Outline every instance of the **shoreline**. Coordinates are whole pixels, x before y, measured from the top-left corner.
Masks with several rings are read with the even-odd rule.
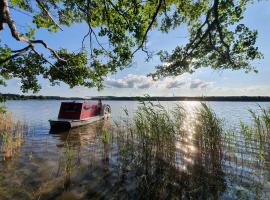
[[[203,96],[201,97],[197,96],[193,97],[189,96],[177,96],[172,97],[150,96],[141,96],[131,97],[123,96],[119,97],[115,96],[98,96],[90,98],[72,97],[49,96],[42,96],[30,95],[8,94],[0,94],[6,100],[95,100],[102,99],[100,100],[121,101],[212,101],[245,102],[270,102],[270,96]]]

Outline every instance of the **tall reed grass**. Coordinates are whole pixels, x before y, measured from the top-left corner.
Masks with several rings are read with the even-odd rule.
[[[257,150],[258,159],[263,162],[268,156],[268,163],[270,160],[269,156],[270,144],[270,109],[268,108],[263,108],[259,105],[259,111],[249,110],[249,111],[251,118],[251,123],[249,124],[242,122],[240,122],[240,130],[245,139],[245,147],[250,149]]]
[[[132,153],[126,155],[131,155],[125,161],[127,171],[133,168],[136,172],[138,176],[137,183],[138,190],[142,194],[144,194],[144,198],[159,198],[165,195],[167,188],[175,178],[176,164],[176,156],[177,152],[176,147],[176,142],[180,140],[184,133],[183,125],[186,115],[185,109],[180,105],[175,105],[175,107],[170,109],[166,108],[159,103],[147,102],[142,102],[140,106],[139,106],[131,123],[130,136],[132,142],[128,142],[128,148]]]
[[[16,154],[20,148],[22,144],[25,131],[25,126],[19,121],[14,121],[12,118],[11,114],[7,113],[0,113],[0,149],[3,156],[3,159],[9,159],[13,157]]]
[[[222,158],[221,152],[221,143],[223,130],[222,125],[222,120],[218,118],[211,108],[206,104],[202,103],[192,116],[186,110],[182,105],[177,105],[173,108],[168,109],[158,103],[148,102],[141,102],[133,118],[123,120],[122,123],[117,123],[118,132],[119,166],[122,181],[125,181],[127,174],[131,171],[137,175],[136,183],[138,191],[145,196],[140,198],[176,198],[180,193],[183,197],[197,199],[201,197],[217,199],[225,191],[226,187],[224,175],[222,172],[221,162]],[[195,153],[188,152],[190,148],[196,149]],[[207,186],[202,182],[207,181]],[[125,111],[127,117],[130,115]],[[192,176],[195,174],[199,175],[196,177]]]
[[[223,130],[223,126],[222,119],[218,118],[213,110],[205,103],[201,103],[201,106],[197,109],[196,116],[194,124],[195,124],[195,132],[197,135],[197,140],[199,143],[200,149],[199,151],[203,152],[207,152],[212,150],[215,149],[219,149],[219,154],[221,151],[221,145]]]
[[[66,188],[66,189],[70,186],[71,180],[72,171],[74,170],[75,164],[75,152],[71,145],[67,142],[66,143],[64,147],[64,188]]]
[[[205,104],[202,104],[201,108],[197,111],[195,119],[191,118],[182,105],[176,105],[172,108],[168,109],[158,103],[148,102],[142,102],[135,113],[133,119],[127,119],[117,124],[118,132],[118,146],[120,158],[118,163],[119,165],[121,181],[124,182],[130,172],[136,173],[136,182],[138,193],[144,195],[138,198],[175,198],[180,194],[190,198],[197,199],[201,193],[210,196],[214,192],[213,198],[218,197],[221,192],[225,190],[224,179],[223,177],[216,178],[217,174],[221,172],[221,158],[220,153],[215,153],[218,149],[218,145],[220,142],[222,130],[221,125],[221,120],[217,118],[213,111]],[[192,155],[188,152],[188,148],[200,148],[203,152]],[[208,186],[202,188],[204,179],[209,181]],[[188,176],[197,172],[199,177]],[[195,131],[188,131],[193,128]],[[173,183],[179,186],[175,186],[171,183]],[[129,117],[128,112],[125,113]],[[214,173],[206,173],[206,171]],[[187,119],[190,122],[186,123]],[[185,180],[183,185],[183,179]]]
[[[134,145],[139,151],[143,151],[140,155],[145,155],[149,158],[153,157],[158,157],[164,159],[171,154],[167,152],[174,152],[173,145],[169,145],[175,142],[183,133],[182,123],[183,123],[185,116],[185,112],[184,108],[180,105],[176,105],[173,109],[169,110],[167,109],[159,103],[147,102],[141,102],[141,104],[138,108],[132,120],[124,120],[125,124],[125,135],[121,135],[121,138],[125,138],[130,150]],[[126,113],[128,115],[127,110]]]

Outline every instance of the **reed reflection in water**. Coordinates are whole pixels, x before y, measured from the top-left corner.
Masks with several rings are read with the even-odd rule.
[[[224,129],[224,120],[220,119],[206,104],[186,105],[188,104],[176,105],[171,109],[164,108],[161,104],[148,102],[140,105],[135,113],[130,118],[130,113],[125,109],[126,116],[119,121],[110,123],[106,121],[60,133],[51,134],[49,139],[37,140],[32,135],[26,138],[19,157],[9,161],[1,161],[0,168],[0,199],[122,199],[256,199],[267,199],[269,195],[269,132],[267,113],[263,116],[253,116],[257,123],[253,125],[242,124],[239,129]]]

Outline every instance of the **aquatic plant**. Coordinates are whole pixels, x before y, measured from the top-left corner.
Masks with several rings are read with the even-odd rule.
[[[180,105],[178,105],[174,108],[172,110],[168,110],[163,106],[159,103],[155,104],[152,102],[142,102],[138,108],[136,112],[133,120],[134,124],[134,130],[139,137],[143,138],[147,138],[156,142],[156,144],[163,141],[163,139],[171,139],[177,135],[181,134],[183,130],[182,128],[182,124],[184,120],[185,116],[185,112],[184,108]]]
[[[182,125],[185,117],[185,110],[180,104],[171,109],[167,109],[159,103],[147,102],[141,102],[141,104],[138,108],[132,120],[125,125],[130,127],[126,128],[124,144],[123,143],[123,132],[122,135],[122,141],[120,144],[119,153],[121,157],[119,162],[121,171],[123,173],[121,177],[126,177],[130,171],[135,171],[137,178],[137,190],[142,194],[144,194],[144,198],[158,198],[163,195],[176,174],[175,172],[176,150],[176,141],[181,139],[184,130]]]
[[[102,130],[102,137],[101,137],[103,144],[109,144],[111,140],[111,135],[109,131],[105,129],[106,130]]]
[[[69,186],[70,185],[72,172],[75,166],[75,154],[74,150],[71,145],[67,142],[66,142],[64,146],[64,188],[68,188]]]
[[[223,125],[223,120],[217,116],[215,112],[205,103],[201,103],[201,104],[197,109],[195,113],[195,120],[193,124],[194,128],[194,144],[197,150],[197,154],[193,159],[193,165],[190,172],[194,175],[195,180],[189,182],[193,185],[192,187],[196,186],[198,191],[194,191],[191,195],[194,199],[202,198],[203,199],[218,199],[226,189],[227,186],[224,173],[222,169],[223,162],[222,158],[222,150],[223,132],[224,134]],[[204,186],[204,182],[209,184]],[[195,174],[198,174],[197,178]]]
[[[177,105],[173,108],[167,109],[159,103],[147,102],[141,102],[132,120],[125,120],[117,123],[118,134],[117,141],[117,147],[119,151],[119,156],[118,164],[121,183],[126,181],[131,174],[136,174],[136,190],[140,198],[144,199],[155,198],[153,199],[166,198],[172,199],[180,197],[197,199],[210,197],[214,198],[220,196],[226,188],[224,177],[221,166],[221,147],[220,149],[222,130],[222,122],[206,104],[202,104],[200,108],[195,114],[194,120],[187,112],[182,105]],[[189,149],[198,149],[204,153],[189,152]],[[204,184],[204,181],[208,182],[208,186]],[[207,129],[209,125],[212,129]]]
[[[269,144],[270,140],[270,109],[268,108],[263,108],[259,105],[259,111],[249,110],[249,112],[251,116],[251,121],[252,119],[251,125],[246,124],[242,122],[240,122],[240,130],[245,139],[245,144],[246,148],[257,150],[255,153],[257,153],[257,158],[262,161],[266,160],[265,159],[265,156],[268,154],[270,146]]]
[[[201,103],[201,105],[197,110],[196,114],[195,129],[196,133],[199,134],[199,141],[203,141],[205,143],[201,145],[202,150],[213,149],[221,147],[221,139],[223,131],[223,127],[222,120],[216,116],[215,112],[205,103]]]
[[[3,154],[3,159],[8,159],[12,157],[18,150],[22,144],[25,131],[25,126],[19,121],[16,122],[12,119],[11,114],[7,113],[0,113],[0,149]]]
[[[33,199],[56,199],[66,193],[68,188],[71,193],[79,194],[78,199],[103,198],[128,199],[222,199],[226,198],[237,199],[267,199],[269,192],[267,183],[268,179],[266,175],[269,169],[269,161],[267,145],[262,143],[264,160],[258,161],[260,141],[267,141],[267,129],[268,111],[256,111],[256,120],[249,124],[243,121],[232,127],[225,126],[225,122],[212,110],[210,106],[204,103],[200,105],[194,111],[189,108],[184,109],[183,105],[176,105],[168,108],[155,102],[146,102],[140,104],[133,117],[128,111],[124,111],[126,119],[121,119],[113,127],[108,124],[102,123],[85,128],[71,130],[68,135],[61,135],[62,144],[49,146],[51,148],[56,148],[55,154],[61,153],[58,170],[55,162],[47,162],[48,151],[43,149],[45,156],[40,159],[44,165],[50,166],[51,177],[47,175],[40,176],[36,174],[44,174],[43,170],[32,173],[34,169],[40,169],[40,162],[37,158],[29,161],[28,156],[22,168],[30,168],[31,175],[24,176],[25,180],[33,177],[37,187],[33,191]],[[10,186],[15,182],[22,182],[17,180],[13,181],[4,181],[2,187],[11,193]],[[80,154],[81,163],[77,159],[77,149]],[[27,190],[34,188],[28,184]],[[55,178],[55,173],[62,175]],[[3,199],[7,194],[2,193]],[[10,169],[9,174],[14,173]],[[7,180],[8,176],[2,176]],[[259,129],[262,133],[257,133]],[[31,167],[32,163],[37,163]],[[259,123],[261,127],[257,128]]]
[[[103,161],[106,162],[110,161],[109,160],[109,151],[112,139],[112,135],[108,127],[108,125],[104,125],[104,126],[101,132],[101,139],[104,147],[103,151],[104,155]]]
[[[4,106],[0,105],[0,114],[6,113],[6,108]]]

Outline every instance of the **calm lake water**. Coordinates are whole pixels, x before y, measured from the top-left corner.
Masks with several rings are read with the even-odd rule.
[[[234,141],[232,146],[226,147],[226,141],[221,142],[224,148],[210,147],[204,147],[202,152],[202,144],[198,149],[194,138],[189,135],[180,142],[176,141],[171,141],[155,148],[154,152],[162,152],[162,157],[158,156],[153,159],[142,150],[132,149],[134,144],[129,144],[127,139],[123,142],[119,134],[113,135],[109,143],[105,142],[103,130],[121,119],[124,115],[123,109],[127,109],[131,119],[140,102],[130,101],[103,101],[112,106],[112,116],[110,121],[98,123],[58,134],[50,134],[49,120],[57,117],[61,101],[51,100],[27,100],[25,101],[7,101],[5,105],[15,119],[19,120],[28,125],[28,131],[23,146],[16,157],[8,161],[0,161],[0,199],[242,199],[270,199],[270,152],[263,152],[264,159],[259,159],[260,154],[258,145],[252,145],[248,148],[244,148],[241,137]],[[240,121],[250,124],[251,120],[250,109],[260,112],[260,106],[264,108],[270,108],[270,102],[208,102],[207,104],[213,109],[217,116],[223,119],[224,129],[239,129]],[[191,102],[160,102],[164,107],[171,109],[177,104],[181,103],[191,115],[196,108],[200,106],[199,102]],[[265,144],[264,151],[268,151],[269,144]],[[71,170],[67,171],[67,165]],[[112,128],[107,129],[113,132]],[[121,146],[121,142],[126,144]]]
[[[38,134],[48,134],[49,126],[48,120],[57,118],[61,102],[57,100],[45,100],[41,101],[35,100],[27,100],[25,101],[7,101],[5,104],[8,109],[12,113],[15,118],[27,123],[31,127],[35,128]],[[238,125],[240,120],[247,122],[251,121],[250,120],[250,115],[248,111],[250,109],[258,111],[260,110],[259,105],[263,107],[270,107],[270,102],[208,102],[208,104],[215,112],[218,116],[225,119],[226,123]],[[131,115],[136,111],[139,102],[133,101],[103,101],[103,103],[109,104],[112,108],[112,120],[117,120],[124,115],[123,109],[126,107]],[[174,107],[177,104],[183,104],[185,108],[190,110],[195,108],[199,106],[201,102],[191,101],[178,102],[176,101],[170,101],[168,102],[159,102],[164,106],[169,109]]]

